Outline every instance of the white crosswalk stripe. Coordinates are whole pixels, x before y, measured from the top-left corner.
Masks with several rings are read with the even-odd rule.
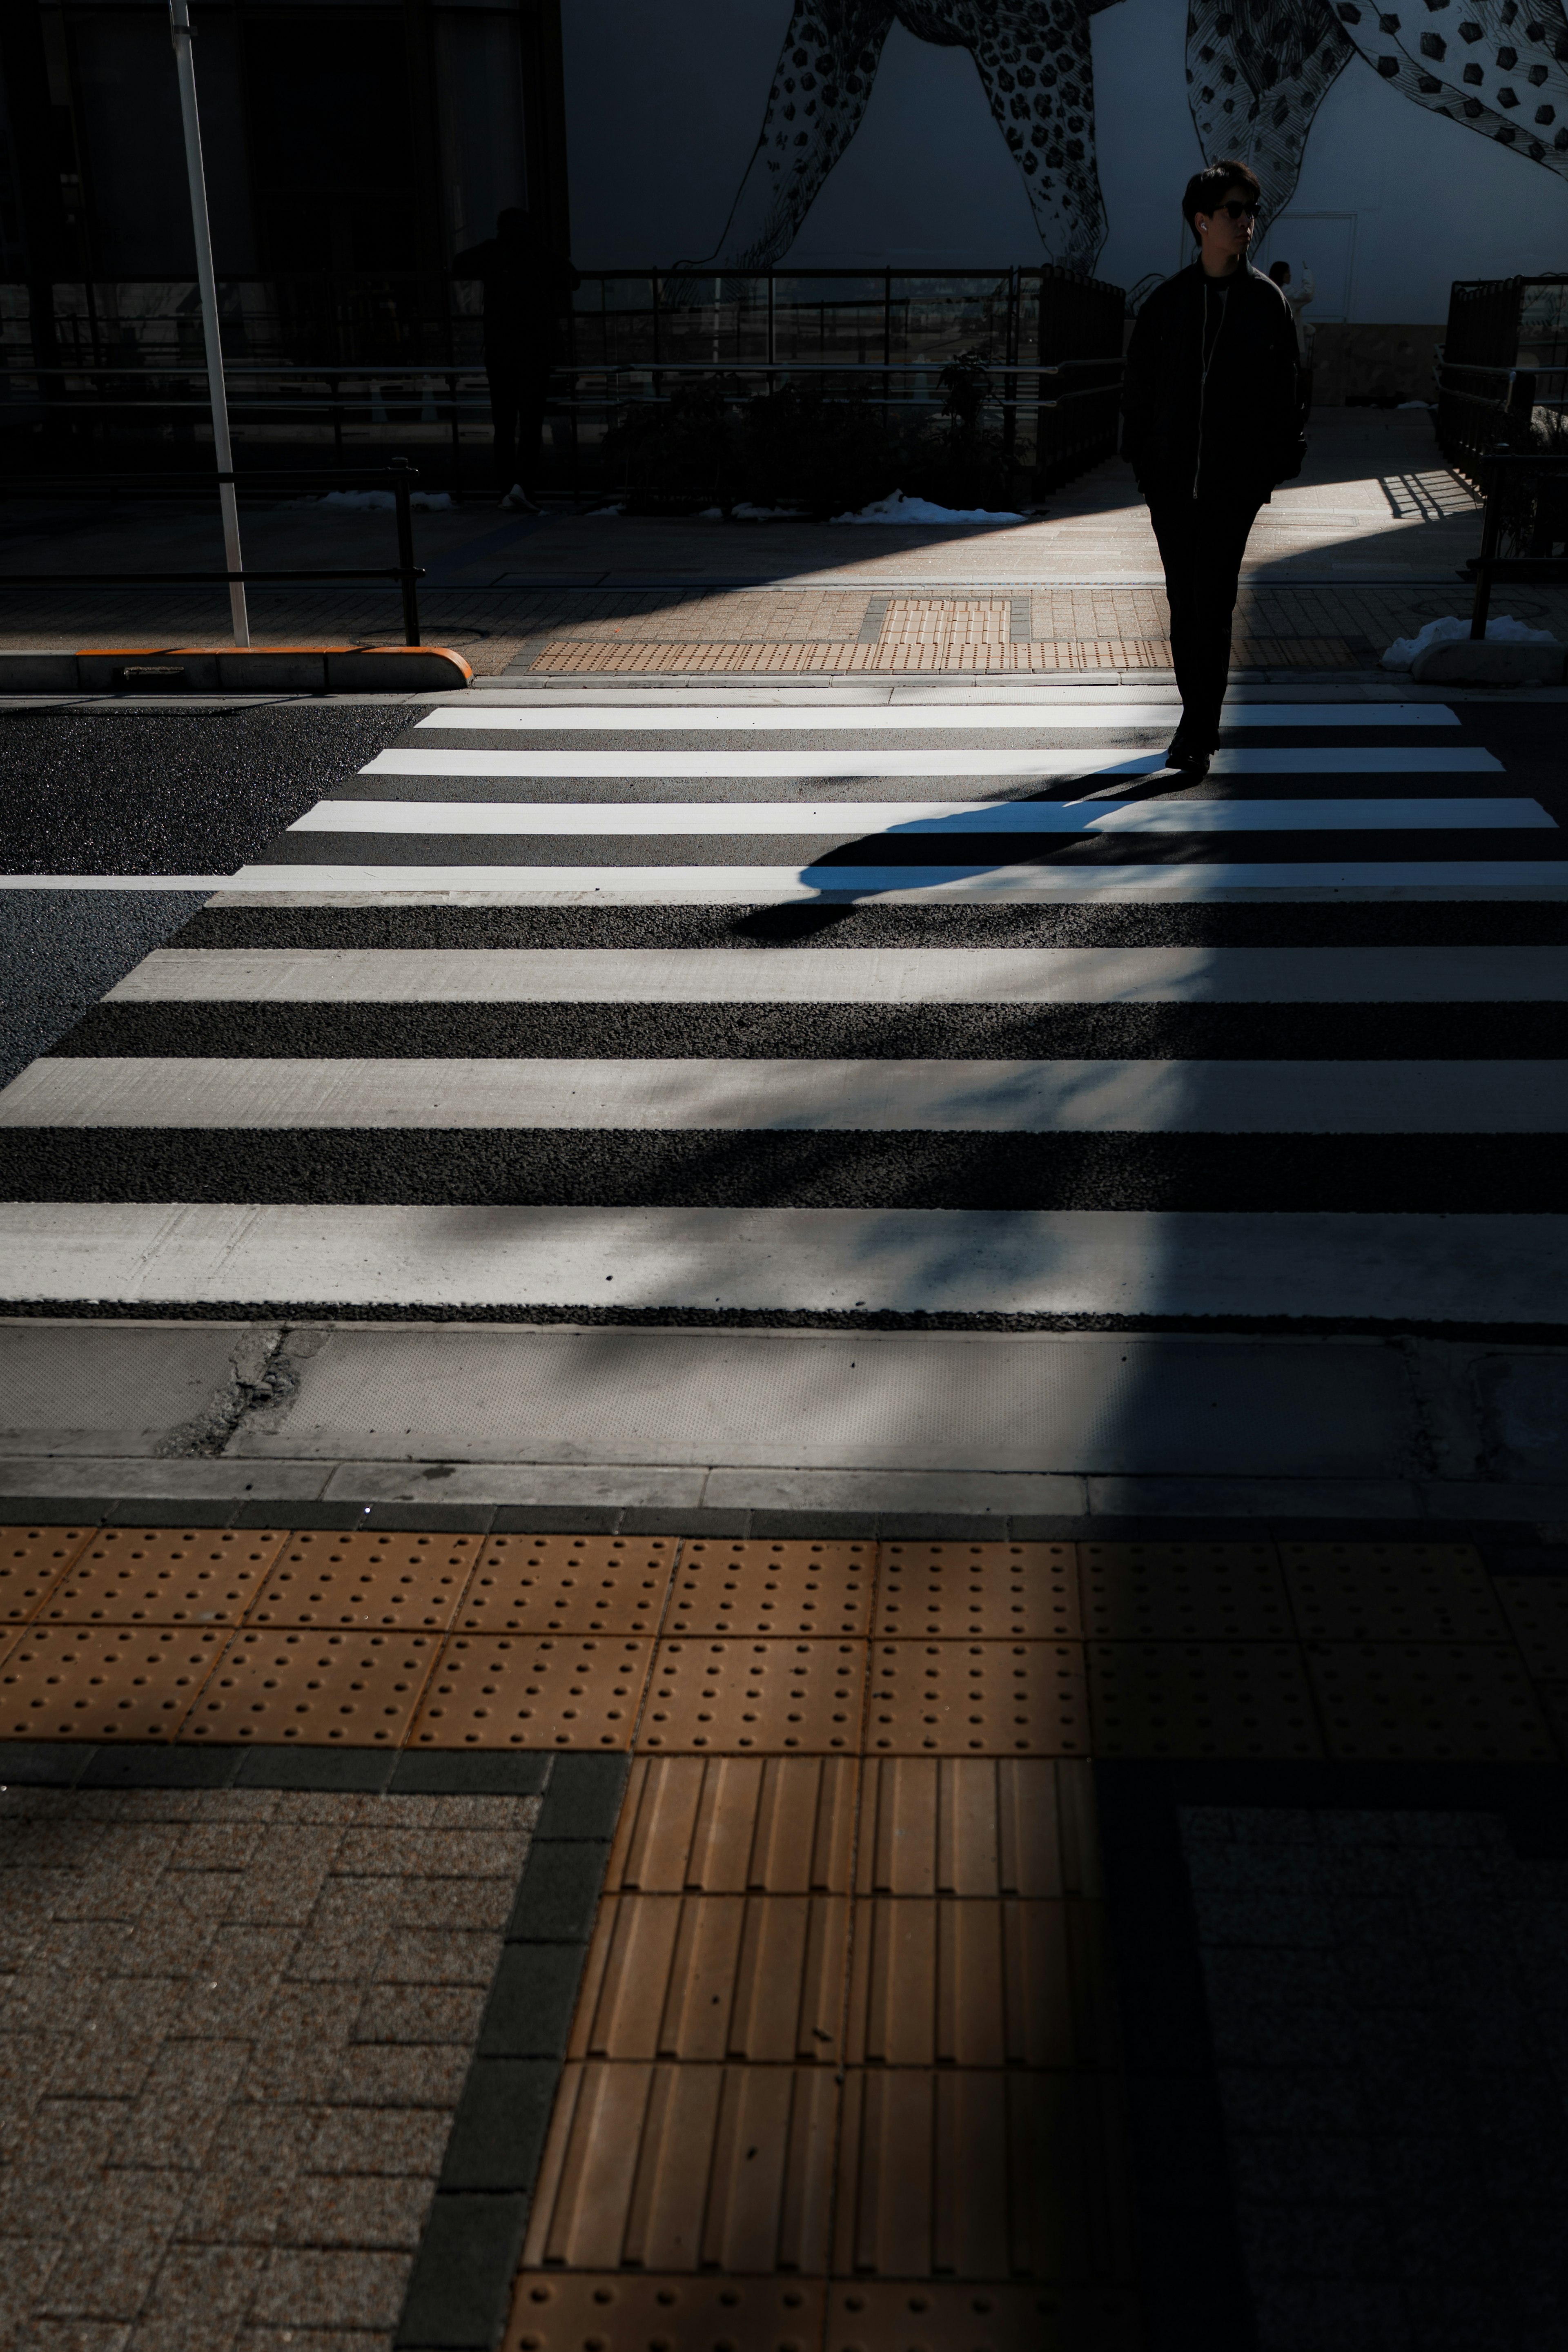
[[[1138,1319],[1340,1318],[1489,1327],[1556,1321],[1568,1244],[1559,1172],[1568,1118],[1568,967],[1559,919],[1568,878],[1556,817],[1456,709],[1367,698],[1242,705],[1207,780],[1188,785],[1139,739],[1170,724],[1167,706],[1051,697],[849,705],[782,688],[769,703],[549,698],[441,706],[308,811],[0,1097],[9,1208],[0,1213],[0,1296],[170,1310],[528,1315]],[[914,798],[921,779],[976,780],[974,797]],[[695,750],[636,740],[698,736]]]

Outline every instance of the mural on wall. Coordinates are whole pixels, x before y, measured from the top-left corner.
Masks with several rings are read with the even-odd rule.
[[[676,267],[722,267],[742,272],[775,265],[789,250],[829,174],[860,127],[886,38],[896,22],[921,41],[970,51],[994,117],[1022,176],[1046,258],[1092,271],[1108,231],[1095,155],[1091,18],[1116,0],[796,0],[754,152],[716,252]],[[1186,99],[1204,156],[1240,155],[1257,169],[1265,192],[1260,236],[1291,198],[1314,113],[1333,79],[1357,55],[1408,99],[1568,177],[1568,19],[1563,0],[1417,0],[1420,16],[1382,13],[1372,0],[1189,0]]]

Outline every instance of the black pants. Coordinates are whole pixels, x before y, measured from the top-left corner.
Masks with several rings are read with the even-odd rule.
[[[1232,620],[1238,592],[1239,567],[1248,537],[1261,501],[1255,498],[1171,496],[1149,493],[1151,519],[1160,551],[1170,612],[1173,662],[1186,730],[1211,747],[1218,734],[1229,664]]]
[[[549,371],[530,363],[487,358],[486,365],[493,422],[495,479],[504,493],[517,482],[530,495],[536,494],[540,474],[542,432]]]

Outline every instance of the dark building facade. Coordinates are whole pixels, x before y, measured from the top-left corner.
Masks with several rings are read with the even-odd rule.
[[[217,272],[224,279],[443,271],[454,249],[490,233],[499,208],[522,204],[544,215],[559,246],[568,244],[559,3],[556,0],[195,0],[197,74]],[[188,280],[194,268],[168,9],[153,0],[0,0],[0,276],[14,282]]]

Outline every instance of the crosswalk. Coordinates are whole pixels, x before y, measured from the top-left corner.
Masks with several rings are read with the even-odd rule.
[[[1560,1322],[1568,1224],[1560,1212],[1568,1101],[1567,862],[1557,822],[1453,707],[1363,699],[1234,703],[1211,774],[1194,785],[1162,769],[1171,709],[1061,693],[852,705],[777,688],[769,699],[532,696],[438,706],[310,810],[0,1097],[0,1295],[15,1307],[494,1318],[1065,1326],[1528,1327]]]

